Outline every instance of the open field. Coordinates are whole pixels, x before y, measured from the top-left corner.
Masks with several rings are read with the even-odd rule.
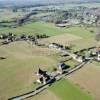
[[[88,28],[82,27],[77,27],[79,26],[67,28],[61,28],[57,27],[53,24],[52,23],[48,23],[40,21],[36,22],[31,22],[26,24],[21,27],[13,28],[0,28],[0,33],[4,33],[13,32],[15,34],[23,34],[21,33],[28,34],[32,34],[37,33],[42,34],[46,34],[50,36],[61,34],[65,33],[68,34],[72,34],[80,37],[87,38],[94,37],[95,33],[92,33],[89,31],[94,30],[95,32],[95,28],[93,27]]]
[[[38,69],[40,67],[45,70],[52,70],[53,66],[54,68],[56,64],[56,61],[48,56],[51,55],[55,52],[49,50],[43,49],[45,48],[32,47],[31,49],[30,45],[24,42],[16,42],[8,45],[2,46],[0,46],[0,56],[3,56],[7,58],[3,60],[0,60],[0,98],[1,100],[5,100],[9,98],[10,97],[20,94],[24,93],[33,89],[36,85],[33,84],[33,83],[36,79],[34,72],[36,72]],[[43,51],[45,52],[47,51],[47,53],[43,53]]]
[[[70,34],[60,34],[62,35],[53,36],[49,38],[45,39],[44,38],[44,43],[56,43],[64,45],[69,45],[67,44],[73,41],[81,39],[81,37]]]
[[[88,94],[83,92],[76,86],[71,83],[67,80],[63,80],[65,79],[61,80],[60,81],[56,83],[52,86],[49,88],[53,93],[55,93],[56,96],[60,98],[60,100],[93,100]]]
[[[95,40],[95,36],[94,38],[90,38],[86,39],[86,38],[74,41],[70,42],[74,45],[73,48],[76,52],[77,51],[81,49],[83,49],[95,46],[97,45],[97,41]]]
[[[5,21],[3,20],[7,21],[10,21],[14,19],[22,17],[28,13],[29,12],[24,12],[20,11],[16,12],[12,12],[10,9],[6,10],[8,9],[4,9],[4,10],[0,12],[0,21]]]
[[[89,92],[90,94],[94,95],[95,100],[100,100],[100,91],[99,87],[100,83],[100,77],[99,79],[100,73],[100,67],[93,64],[89,64],[83,67],[83,68],[69,76],[69,78],[68,79],[76,84],[81,88],[84,90]]]

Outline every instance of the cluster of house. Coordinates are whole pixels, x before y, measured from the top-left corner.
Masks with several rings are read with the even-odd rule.
[[[30,35],[23,34],[19,35],[19,36],[12,33],[7,33],[9,34],[2,34],[0,35],[0,39],[5,40],[1,43],[3,44],[7,44],[14,41],[23,41],[21,40],[28,41],[26,40],[30,41],[35,44],[39,44],[38,43],[37,39],[47,38],[50,37],[44,34]]]
[[[51,48],[62,52],[67,54],[73,58],[73,59],[78,61],[79,62],[83,62],[85,58],[84,56],[78,55],[73,53],[67,52],[65,46],[55,43],[51,43],[50,45],[49,43],[49,48]]]
[[[43,71],[43,70],[39,68],[38,73],[37,71],[36,76],[39,78],[35,81],[40,84],[45,84],[49,81],[50,81],[53,76],[53,75],[48,73],[47,71]],[[69,66],[62,62],[61,64],[61,61],[58,65],[58,70],[56,71],[56,75],[61,74],[63,74],[66,69],[69,69]]]
[[[90,54],[89,54],[88,58],[85,57],[87,56],[74,55],[73,53],[72,57],[73,55],[73,59],[77,60],[78,62],[82,62],[87,59],[88,59],[92,59],[93,57],[98,61],[100,61],[100,48],[98,48],[90,50]],[[45,84],[51,79],[52,75],[53,74],[48,74],[47,72],[42,70],[41,71],[40,67],[36,75],[38,76],[38,78],[37,83],[44,84]],[[60,62],[60,64],[59,62],[57,66],[58,66],[57,70],[58,69],[56,72],[56,74],[63,74],[64,72],[69,70],[70,66],[66,65],[64,62]],[[60,47],[61,46],[56,45],[58,44],[53,43],[53,44],[49,46],[53,48],[59,49]],[[54,47],[52,47],[52,46],[53,46]],[[61,47],[62,48],[62,45]],[[89,57],[90,57],[91,58],[89,58]]]
[[[91,60],[90,59],[92,60],[93,59],[97,61],[100,61],[100,47],[91,47],[93,48],[84,49],[78,52],[83,52],[84,56],[81,56],[82,57],[87,60]],[[80,53],[79,57],[80,55],[81,55]]]
[[[75,53],[67,52],[66,48],[65,47],[65,46],[55,43],[51,43],[50,45],[49,43],[49,48],[50,48],[60,51],[65,54],[69,55],[71,57],[75,60],[79,62],[81,62],[91,59],[95,58],[97,61],[100,61],[100,48],[96,48],[96,47],[93,49],[89,49],[88,52],[90,52],[89,56],[85,55],[83,55]],[[92,55],[92,56],[91,57],[91,55]]]
[[[82,9],[76,9],[78,10],[74,9],[72,9],[77,11],[71,12],[73,16],[74,13],[76,15],[73,17],[71,17],[65,20],[63,20],[58,23],[56,23],[56,26],[59,27],[68,27],[69,26],[83,24],[88,25],[92,25],[96,24],[96,22],[98,18],[99,16],[100,18],[100,8],[86,8]]]
[[[95,55],[95,59],[98,61],[100,61],[100,48],[99,47],[91,51],[91,53],[94,57]]]

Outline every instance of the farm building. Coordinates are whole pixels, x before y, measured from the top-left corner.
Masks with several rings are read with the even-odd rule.
[[[37,73],[38,78],[37,83],[43,84],[47,83],[48,80],[50,80],[50,76],[45,72],[47,71],[44,71],[39,68],[38,72]]]
[[[58,70],[60,71],[58,71],[61,75],[63,73],[65,69],[69,68],[69,66],[62,62],[61,61],[58,65]]]
[[[53,48],[58,50],[62,50],[63,49],[63,45],[62,45],[55,43],[51,43],[53,44],[49,44],[49,48]]]

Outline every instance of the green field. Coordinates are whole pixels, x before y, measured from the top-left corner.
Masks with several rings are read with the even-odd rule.
[[[95,28],[91,27],[90,28],[80,27],[76,26],[76,27],[65,28],[61,28],[55,27],[55,25],[50,23],[42,22],[33,22],[29,23],[26,23],[28,24],[21,26],[23,27],[11,28],[0,28],[0,33],[12,32],[16,34],[23,34],[21,33],[30,34],[38,33],[41,34],[45,34],[50,35],[50,36],[64,33],[69,34],[67,33],[80,36],[84,38],[87,38],[95,36],[94,35],[94,33],[91,33],[90,30],[94,30],[95,32]]]
[[[60,80],[61,81],[55,83],[54,85],[49,88],[49,90],[55,93],[55,95],[59,97],[60,99],[61,100],[93,100],[91,96],[86,93],[84,93],[84,92],[80,90],[80,88],[74,85],[67,80],[64,79]]]

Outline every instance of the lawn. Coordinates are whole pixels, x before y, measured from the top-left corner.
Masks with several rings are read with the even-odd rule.
[[[85,93],[81,90],[80,89],[80,88],[74,85],[67,80],[63,79],[57,82],[48,89],[56,94],[55,95],[59,97],[60,99],[61,100],[93,100],[91,96],[86,93]]]

